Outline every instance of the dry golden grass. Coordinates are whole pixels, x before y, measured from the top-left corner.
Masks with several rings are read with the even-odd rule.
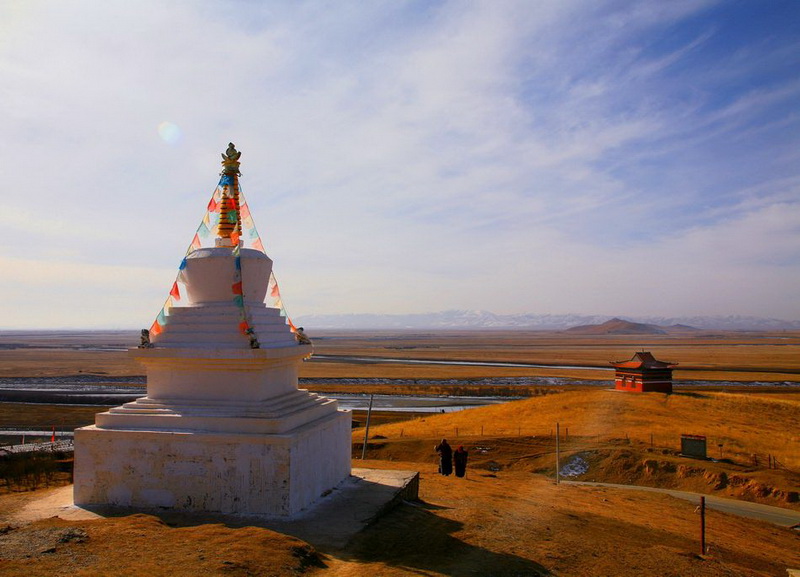
[[[114,376],[127,376],[144,374],[143,368],[129,358],[127,353],[114,351],[108,352],[76,350],[23,349],[21,350],[0,350],[0,377],[15,377],[19,376],[34,377],[46,377],[84,374]]]
[[[693,505],[664,496],[553,484],[539,476],[513,471],[488,474],[484,471],[472,471],[465,480],[436,475],[434,464],[367,462],[377,467],[421,467],[421,505],[403,505],[356,538],[341,555],[332,555],[324,560],[338,576],[467,575],[515,576],[522,575],[601,576],[739,576],[780,575],[800,561],[793,532],[710,511],[707,517],[709,556],[699,557],[698,520]]]
[[[0,534],[0,569],[5,577],[29,577],[33,575],[64,576],[158,576],[171,577],[204,575],[255,575],[272,576],[295,575],[303,572],[309,565],[319,563],[317,555],[309,545],[295,538],[257,527],[229,528],[219,524],[177,528],[170,527],[156,517],[145,515],[134,515],[128,517],[76,522],[52,518]]]
[[[505,471],[493,474],[472,470],[466,479],[440,477],[432,464],[371,462],[367,466],[421,470],[420,502],[402,504],[355,537],[344,549],[319,552],[299,540],[258,527],[233,528],[218,524],[169,527],[155,517],[140,515],[91,521],[45,520],[0,533],[0,569],[4,576],[117,576],[250,575],[342,577],[429,575],[435,577],[469,575],[503,577],[537,575],[638,577],[645,574],[667,577],[755,577],[785,575],[785,568],[800,565],[796,536],[791,530],[708,510],[706,519],[708,551],[699,556],[698,519],[693,504],[661,495],[554,484],[543,477],[517,471]]]
[[[108,409],[109,407],[97,406],[30,404],[8,403],[0,403],[0,427],[8,429],[19,427],[23,429],[30,428],[38,428],[42,430],[50,430],[50,427],[56,427],[58,431],[71,430],[80,427],[93,424],[95,415]]]
[[[598,442],[607,439],[629,438],[649,442],[652,433],[656,445],[680,449],[680,434],[707,435],[710,456],[721,442],[726,456],[747,462],[753,453],[775,454],[787,467],[800,470],[800,393],[794,399],[729,393],[637,394],[603,390],[586,389],[451,413],[435,415],[406,422],[381,425],[371,429],[371,433],[389,438],[409,437],[418,438],[489,436],[550,436],[557,421],[570,436]],[[360,441],[359,432],[354,432],[354,441]]]
[[[303,542],[262,529],[209,525],[170,527],[146,515],[79,523],[47,519],[22,528],[0,531],[0,572],[4,575],[317,575],[398,577],[408,575],[612,575],[620,577],[647,575],[718,577],[784,575],[786,567],[800,567],[796,533],[791,530],[715,512],[708,512],[709,555],[698,556],[698,518],[691,504],[660,495],[554,484],[534,471],[552,472],[552,430],[556,421],[570,431],[563,450],[568,454],[600,446],[605,453],[634,450],[634,458],[672,459],[645,453],[652,432],[656,446],[678,447],[680,433],[706,434],[711,454],[721,441],[726,457],[746,460],[751,452],[776,454],[787,466],[799,467],[800,403],[794,390],[771,394],[703,392],[693,394],[637,395],[589,388],[457,413],[427,416],[408,422],[375,424],[367,454],[378,459],[354,464],[387,468],[421,470],[420,503],[404,504],[359,535],[343,550],[327,551],[319,557]],[[731,367],[749,371],[798,368],[798,335],[781,336],[659,337],[573,337],[519,333],[479,333],[435,335],[354,335],[325,339],[316,341],[318,353],[387,356],[596,363],[631,357],[632,351],[646,347],[663,359],[692,364],[712,363],[713,378],[729,378]],[[140,374],[123,353],[29,350],[0,351],[0,375],[77,374],[81,371],[103,371],[115,375]],[[305,363],[303,377],[468,378],[507,375],[554,375],[558,369],[518,369]],[[471,444],[471,461],[467,479],[437,476],[433,440],[454,435],[453,444]],[[29,502],[34,494],[0,495],[0,515]],[[774,485],[788,480],[782,471],[752,471]],[[76,410],[63,419],[77,422],[87,417]],[[492,447],[484,456],[473,450],[477,443]],[[357,449],[364,436],[362,429],[352,436]],[[794,377],[764,373],[776,380],[798,380]],[[493,461],[501,466],[494,474],[486,468]],[[724,462],[711,472],[724,471]]]
[[[320,339],[315,340],[315,351],[319,354],[425,359],[482,360],[552,364],[571,364],[608,367],[609,361],[629,359],[636,350],[651,350],[658,358],[679,363],[677,378],[732,378],[719,372],[734,373],[744,380],[755,380],[750,374],[756,372],[772,377],[767,380],[800,380],[800,333],[702,333],[683,335],[579,335],[534,331],[450,331],[435,333],[396,333],[379,332],[360,335],[353,333],[322,333]],[[552,371],[563,371],[567,377],[585,374],[564,369],[534,369],[535,374],[555,375]],[[703,377],[694,376],[702,369],[715,369],[703,373]],[[608,379],[607,374],[598,371],[595,376]],[[314,370],[312,362],[305,370]],[[774,371],[787,371],[777,376]]]

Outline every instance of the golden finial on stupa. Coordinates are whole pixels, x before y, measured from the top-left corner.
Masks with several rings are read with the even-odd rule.
[[[223,167],[222,174],[239,175],[239,168],[240,164],[239,159],[241,155],[241,152],[236,150],[234,143],[229,143],[227,150],[222,155],[222,163]]]

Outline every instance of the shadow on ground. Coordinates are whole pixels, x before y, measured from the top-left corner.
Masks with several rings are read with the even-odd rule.
[[[505,553],[497,553],[465,542],[452,535],[462,529],[463,523],[441,517],[432,512],[442,507],[419,501],[402,504],[370,526],[368,530],[356,535],[344,550],[337,552],[334,556],[350,562],[367,563],[381,563],[413,572],[437,572],[452,576],[488,574],[495,576],[513,575],[546,576],[551,574],[545,567],[531,560]]]

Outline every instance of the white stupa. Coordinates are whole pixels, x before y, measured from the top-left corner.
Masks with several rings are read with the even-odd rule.
[[[351,413],[338,409],[337,402],[298,388],[298,370],[302,360],[313,354],[306,338],[298,339],[280,310],[264,303],[272,271],[272,261],[263,251],[243,247],[239,183],[239,154],[232,145],[223,156],[219,224],[213,227],[217,235],[215,247],[192,249],[183,262],[179,278],[185,289],[181,306],[164,306],[169,322],[155,323],[143,345],[130,353],[147,368],[147,396],[97,415],[95,424],[75,431],[74,504],[158,508],[238,514],[290,516],[306,508],[350,475]]]

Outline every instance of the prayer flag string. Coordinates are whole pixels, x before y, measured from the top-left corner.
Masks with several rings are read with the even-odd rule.
[[[232,187],[238,194],[239,201],[234,210],[229,211],[227,217],[228,223],[238,225],[230,235],[233,246],[232,254],[235,258],[234,275],[231,286],[233,303],[239,310],[239,331],[250,338],[251,347],[258,348],[259,344],[255,331],[250,322],[245,300],[241,269],[242,265],[240,247],[250,248],[266,254],[265,247],[256,227],[249,207],[237,179],[230,175],[223,173],[207,205],[205,213],[179,266],[178,273],[167,298],[152,325],[150,329],[151,342],[156,342],[158,337],[169,323],[172,308],[180,305],[182,294],[181,285],[185,285],[184,271],[187,263],[186,257],[196,250],[215,246],[215,240],[219,227],[223,196],[230,193]],[[293,333],[298,332],[286,311],[274,273],[271,273],[267,293],[272,298],[272,307],[279,309],[281,316],[285,318],[288,325]]]

